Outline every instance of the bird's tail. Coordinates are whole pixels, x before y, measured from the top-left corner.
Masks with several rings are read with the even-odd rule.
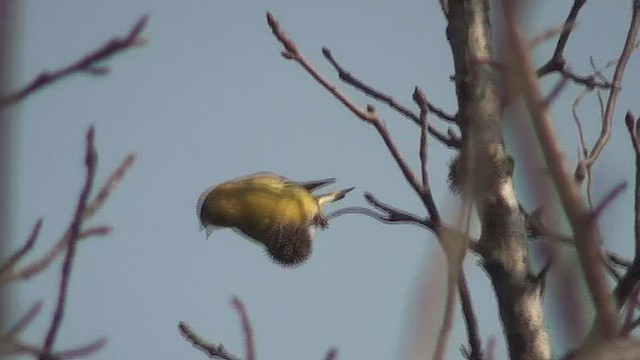
[[[316,196],[317,198],[318,203],[320,207],[324,206],[326,204],[340,200],[344,198],[346,194],[353,190],[355,188],[353,187],[346,189],[329,193],[318,195]]]

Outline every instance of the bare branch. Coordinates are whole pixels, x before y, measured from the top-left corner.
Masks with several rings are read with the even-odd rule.
[[[237,297],[233,297],[232,303],[237,312],[240,317],[241,322],[243,327],[243,332],[245,336],[245,348],[247,360],[255,360],[255,346],[253,336],[253,332],[247,312],[245,307],[241,300]]]
[[[418,180],[393,140],[384,122],[380,119],[373,106],[369,104],[365,109],[361,108],[334,85],[327,80],[306,58],[297,48],[296,44],[288,36],[281,27],[279,22],[271,13],[267,13],[267,21],[274,35],[281,43],[285,49],[282,54],[285,59],[293,60],[303,67],[307,72],[310,75],[361,120],[374,126],[378,132],[405,178],[412,188],[418,195],[427,209],[431,212],[434,205],[429,203],[433,200],[423,195],[425,191],[422,185]],[[437,222],[440,219],[432,219]]]
[[[188,341],[197,349],[208,355],[208,357],[216,359],[231,360],[240,360],[240,358],[230,353],[224,348],[222,344],[217,345],[213,343],[208,342],[194,332],[188,324],[184,322],[180,322],[178,326],[181,333],[185,338]]]
[[[420,109],[420,116],[421,130],[419,154],[421,161],[422,189],[424,191],[420,195],[423,200],[423,202],[426,206],[432,221],[435,223],[440,223],[440,216],[434,201],[430,185],[428,173],[428,154],[427,131],[429,126],[427,121],[428,103],[425,95],[423,91],[416,86],[413,97]]]
[[[546,107],[542,106],[543,100],[531,58],[515,19],[515,13],[511,2],[502,0],[506,21],[508,43],[512,50],[513,62],[517,69],[517,75],[521,80],[525,101],[531,114],[534,126],[548,167],[552,178],[560,196],[564,210],[567,214],[575,235],[580,264],[597,311],[599,325],[605,339],[613,339],[618,335],[619,329],[617,318],[617,309],[608,291],[603,267],[595,265],[601,263],[600,259],[601,253],[597,228],[590,218],[590,212],[582,198],[581,192],[570,173],[558,140],[553,129],[553,123]]]
[[[596,143],[593,147],[588,157],[579,163],[575,171],[575,178],[580,182],[585,176],[586,170],[592,166],[598,158],[604,147],[609,140],[611,135],[611,128],[618,96],[621,89],[621,84],[626,66],[632,54],[636,47],[636,38],[638,30],[640,27],[640,7],[637,6],[633,8],[632,16],[624,46],[615,69],[612,84],[607,102],[600,135]]]
[[[640,133],[638,120],[629,110],[624,118],[634,151],[635,159],[635,167],[636,171],[635,176],[634,203],[634,239],[635,249],[633,262],[628,266],[627,271],[623,277],[618,283],[616,287],[615,292],[618,302],[618,306],[623,306],[631,297],[640,282]]]
[[[39,75],[30,83],[22,89],[13,93],[0,97],[0,108],[17,103],[33,93],[50,85],[59,80],[74,74],[80,73],[84,73],[95,76],[99,75],[103,75],[109,71],[108,67],[98,65],[98,63],[104,61],[117,54],[127,49],[143,44],[144,42],[139,36],[146,25],[148,21],[148,16],[144,14],[136,23],[130,31],[125,37],[115,37],[96,50],[88,54],[83,58],[68,66],[52,72],[43,72]]]
[[[0,337],[1,338],[7,336],[14,336],[25,329],[33,320],[39,313],[42,307],[43,303],[42,301],[38,301],[17,321],[7,332]]]
[[[129,170],[135,162],[137,155],[135,152],[128,154],[118,168],[114,171],[95,197],[90,201],[83,215],[85,219],[89,219],[94,216],[97,211],[101,208],[108,198],[112,190],[116,188]]]
[[[94,181],[97,164],[97,156],[94,143],[95,133],[92,126],[87,133],[87,142],[85,164],[87,171],[86,180],[79,197],[75,214],[68,231],[69,235],[69,241],[66,254],[62,266],[62,272],[59,289],[57,305],[48,331],[44,340],[42,352],[47,355],[51,352],[55,343],[60,326],[64,316],[70,278],[82,224],[83,216],[90,194]],[[41,356],[40,360],[46,360],[46,356]]]
[[[464,269],[461,269],[458,284],[458,291],[460,298],[462,313],[464,317],[470,352],[468,355],[468,360],[482,360],[483,356],[482,345],[477,318],[474,310],[470,292],[464,271]]]
[[[393,97],[374,88],[366,84],[346,70],[337,62],[328,48],[323,47],[322,52],[325,57],[335,69],[340,79],[346,83],[361,91],[366,95],[386,104],[393,109],[402,115],[411,120],[416,124],[420,126],[420,119],[418,115],[405,106],[398,103]],[[431,134],[445,145],[452,147],[459,147],[461,139],[457,138],[452,138],[443,134],[433,127],[429,125],[428,129]],[[425,99],[425,104],[429,112],[431,112],[441,119],[448,122],[452,123],[456,122],[455,116],[446,113],[442,110],[429,102]]]
[[[537,72],[539,76],[543,76],[553,71],[556,71],[558,63],[561,63],[563,68],[565,63],[564,54],[564,50],[571,34],[578,15],[581,9],[587,1],[585,0],[575,0],[562,28],[562,32],[556,45],[553,55],[547,64],[541,67]]]
[[[0,266],[0,278],[5,277],[5,273],[10,272],[20,260],[31,250],[37,239],[39,235],[42,226],[43,220],[39,219],[36,223],[29,237],[23,246],[20,248],[11,256]]]
[[[69,242],[70,237],[69,228],[65,233],[47,253],[37,260],[34,261],[19,270],[13,271],[4,271],[0,272],[0,283],[6,283],[18,280],[26,280],[46,269],[57,256],[64,251]],[[126,157],[118,168],[113,172],[94,198],[86,205],[83,216],[83,220],[87,220],[93,217],[97,212],[103,206],[113,190],[114,190],[135,162],[136,157],[136,153],[131,153]],[[108,234],[112,229],[107,226],[91,228],[80,232],[80,240],[95,236],[102,236]]]
[[[604,199],[596,207],[592,212],[592,219],[594,220],[601,215],[606,207],[608,207],[611,203],[616,198],[626,189],[627,183],[625,182],[621,182],[608,192]]]

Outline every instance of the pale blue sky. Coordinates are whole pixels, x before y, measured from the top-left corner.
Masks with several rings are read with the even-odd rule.
[[[238,355],[244,356],[240,323],[228,300],[235,294],[245,301],[254,327],[259,358],[306,359],[321,358],[330,346],[338,347],[341,359],[407,359],[419,287],[428,264],[441,254],[433,235],[413,226],[387,226],[359,216],[337,218],[328,230],[317,234],[313,256],[305,265],[293,270],[277,267],[259,247],[230,231],[215,231],[208,241],[199,230],[194,207],[200,193],[211,185],[249,173],[270,170],[297,180],[338,177],[337,187],[357,187],[340,205],[363,205],[362,192],[370,191],[389,204],[421,214],[425,212],[406,183],[372,127],[360,122],[296,65],[280,57],[281,47],[266,25],[265,12],[271,11],[312,62],[362,105],[371,101],[340,84],[319,51],[323,45],[329,47],[337,59],[354,74],[410,105],[414,85],[422,86],[431,101],[449,112],[456,112],[450,51],[444,33],[445,24],[437,1],[195,1],[24,1],[20,10],[17,84],[24,84],[44,69],[55,69],[74,61],[112,36],[125,34],[143,13],[151,16],[144,34],[150,43],[111,60],[112,73],[100,79],[77,75],[31,97],[16,108],[17,140],[14,186],[16,204],[13,247],[19,246],[39,216],[45,220],[37,253],[42,253],[63,231],[72,215],[83,178],[82,155],[87,127],[96,124],[100,183],[130,151],[138,151],[138,161],[93,223],[114,225],[113,235],[88,241],[80,246],[58,349],[73,347],[106,335],[110,343],[92,359],[205,359],[178,334],[177,322],[187,321],[205,338],[219,342]],[[628,24],[630,2],[602,0],[589,2],[566,52],[575,71],[589,71],[588,55],[601,64],[617,56]],[[613,140],[595,171],[597,197],[619,181],[632,179],[632,153],[621,115],[637,102],[639,67],[636,57],[630,62],[626,86],[620,99]],[[15,287],[14,319],[38,299],[46,299],[43,311],[25,337],[39,342],[50,319],[59,272],[59,262],[40,277]],[[488,280],[471,255],[466,266],[484,340],[495,334],[502,350],[504,344]],[[629,253],[632,200],[627,192],[602,219],[607,239],[620,251]],[[431,181],[440,210],[451,215],[454,207],[445,185],[445,165],[453,153],[431,140],[430,157]],[[410,163],[418,165],[416,125],[376,104]],[[570,4],[547,0],[531,10],[531,30],[534,35],[562,23]],[[554,112],[570,158],[575,160],[576,132],[567,109],[578,90],[570,86]],[[459,359],[459,344],[466,342],[459,312],[449,348],[449,357]],[[600,124],[594,108],[585,108],[585,123],[592,124],[591,140]],[[526,185],[516,172],[517,187],[531,206],[538,204],[525,195]],[[550,54],[550,45],[537,48],[539,60]],[[547,320],[559,316],[550,305]],[[555,331],[554,344],[563,340]],[[433,119],[442,130],[446,125]]]

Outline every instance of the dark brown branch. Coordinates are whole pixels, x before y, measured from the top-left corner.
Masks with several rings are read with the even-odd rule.
[[[635,166],[636,170],[635,177],[634,202],[634,243],[635,245],[634,258],[623,278],[617,285],[615,291],[618,302],[617,303],[620,308],[628,301],[640,282],[640,132],[638,120],[629,110],[624,118],[634,151],[635,159]]]
[[[635,251],[636,257],[640,257],[640,132],[638,119],[628,110],[625,117],[625,121],[631,140],[635,155],[635,167],[636,171],[635,178],[634,205],[634,235]]]
[[[564,50],[571,34],[575,26],[574,25],[581,9],[587,1],[585,0],[574,0],[572,7],[564,23],[562,32],[559,38],[552,56],[548,63],[541,67],[537,72],[539,76],[543,76],[553,71],[556,71],[558,62],[562,62],[562,67],[564,67]]]
[[[537,76],[542,77],[552,73],[557,72],[565,79],[570,80],[589,89],[599,88],[606,89],[610,88],[612,84],[601,76],[598,72],[585,76],[577,75],[568,69],[564,55],[564,50],[571,34],[575,27],[575,23],[580,10],[586,2],[586,0],[574,0],[572,7],[562,27],[562,31],[553,54],[551,58],[542,66],[537,71]]]
[[[430,185],[428,173],[428,141],[427,132],[429,125],[427,119],[427,114],[429,110],[426,97],[423,91],[416,86],[413,96],[414,101],[416,102],[420,109],[420,116],[421,130],[419,154],[421,162],[422,188],[423,192],[420,195],[427,208],[432,221],[436,224],[440,222],[440,216],[434,201]]]
[[[466,276],[463,269],[460,272],[458,283],[458,291],[460,298],[462,312],[465,322],[469,347],[469,351],[467,355],[467,359],[472,360],[482,360],[483,356],[482,345],[477,318],[474,310],[469,288],[467,283]]]
[[[51,72],[46,71],[37,76],[34,80],[22,89],[13,93],[0,97],[0,108],[6,106],[14,104],[24,99],[28,96],[50,85],[59,80],[74,74],[83,73],[96,76],[106,74],[110,68],[97,64],[127,49],[143,44],[144,42],[139,36],[149,20],[147,15],[140,18],[125,37],[114,37],[98,49],[88,54],[83,58],[76,62],[64,68]]]
[[[197,349],[208,355],[208,357],[216,359],[231,360],[240,360],[240,358],[229,352],[224,348],[222,344],[217,344],[211,343],[205,340],[193,331],[189,325],[184,322],[180,322],[178,326],[181,333],[185,338],[188,341]]]
[[[62,270],[57,303],[51,323],[43,344],[42,352],[46,355],[50,354],[56,340],[59,329],[63,319],[66,305],[66,301],[72,268],[81,229],[83,217],[94,181],[97,164],[97,156],[94,143],[95,134],[93,126],[87,131],[87,141],[85,163],[87,169],[87,173],[85,183],[80,194],[73,220],[69,228],[69,240],[65,257],[62,266]],[[41,356],[40,359],[45,360],[47,356]]]
[[[576,168],[575,173],[575,177],[579,182],[584,178],[587,171],[595,163],[611,136],[611,128],[618,96],[621,90],[621,84],[626,66],[632,54],[636,47],[636,39],[638,30],[640,27],[640,8],[637,7],[633,9],[632,16],[624,46],[614,72],[612,84],[606,106],[605,113],[602,120],[602,126],[600,135],[587,158],[580,162]]]
[[[336,71],[340,79],[344,82],[361,91],[366,95],[380,102],[384,103],[402,115],[411,120],[416,124],[420,126],[420,119],[418,115],[405,106],[397,102],[393,97],[374,88],[366,84],[346,70],[337,62],[328,48],[323,47],[322,51],[325,58],[329,61]],[[461,140],[456,137],[451,137],[443,134],[429,124],[428,129],[431,134],[445,145],[458,148]],[[426,105],[429,111],[441,119],[451,123],[456,123],[455,116],[446,113],[441,109],[436,107],[425,99]]]
[[[564,29],[560,36],[553,54],[553,58],[559,58],[563,57],[564,49],[571,33],[573,29],[573,25],[577,18],[579,12],[586,2],[586,0],[574,0],[572,7],[569,14],[566,19]]]
[[[381,137],[410,186],[418,195],[427,209],[432,210],[431,200],[423,195],[425,191],[401,153],[398,147],[392,139],[384,122],[378,115],[372,105],[369,105],[365,108],[361,108],[334,85],[327,80],[306,58],[297,48],[296,44],[288,36],[281,27],[278,21],[271,13],[267,13],[267,21],[274,35],[281,43],[285,49],[282,54],[285,59],[293,60],[303,67],[308,74],[310,75],[348,109],[361,120],[374,126]],[[440,219],[432,219],[436,221]]]

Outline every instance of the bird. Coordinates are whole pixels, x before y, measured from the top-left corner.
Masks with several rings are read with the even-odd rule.
[[[336,178],[331,178],[301,182],[294,181],[280,175],[269,172],[260,172],[235,179],[213,186],[204,191],[198,199],[197,210],[201,230],[206,230],[207,238],[216,228],[230,228],[257,243],[265,247],[266,251],[275,262],[285,267],[295,267],[305,262],[312,254],[312,244],[315,228],[324,229],[328,227],[328,221],[322,211],[326,204],[343,199],[354,187],[317,195],[313,193],[317,189],[335,182]]]

